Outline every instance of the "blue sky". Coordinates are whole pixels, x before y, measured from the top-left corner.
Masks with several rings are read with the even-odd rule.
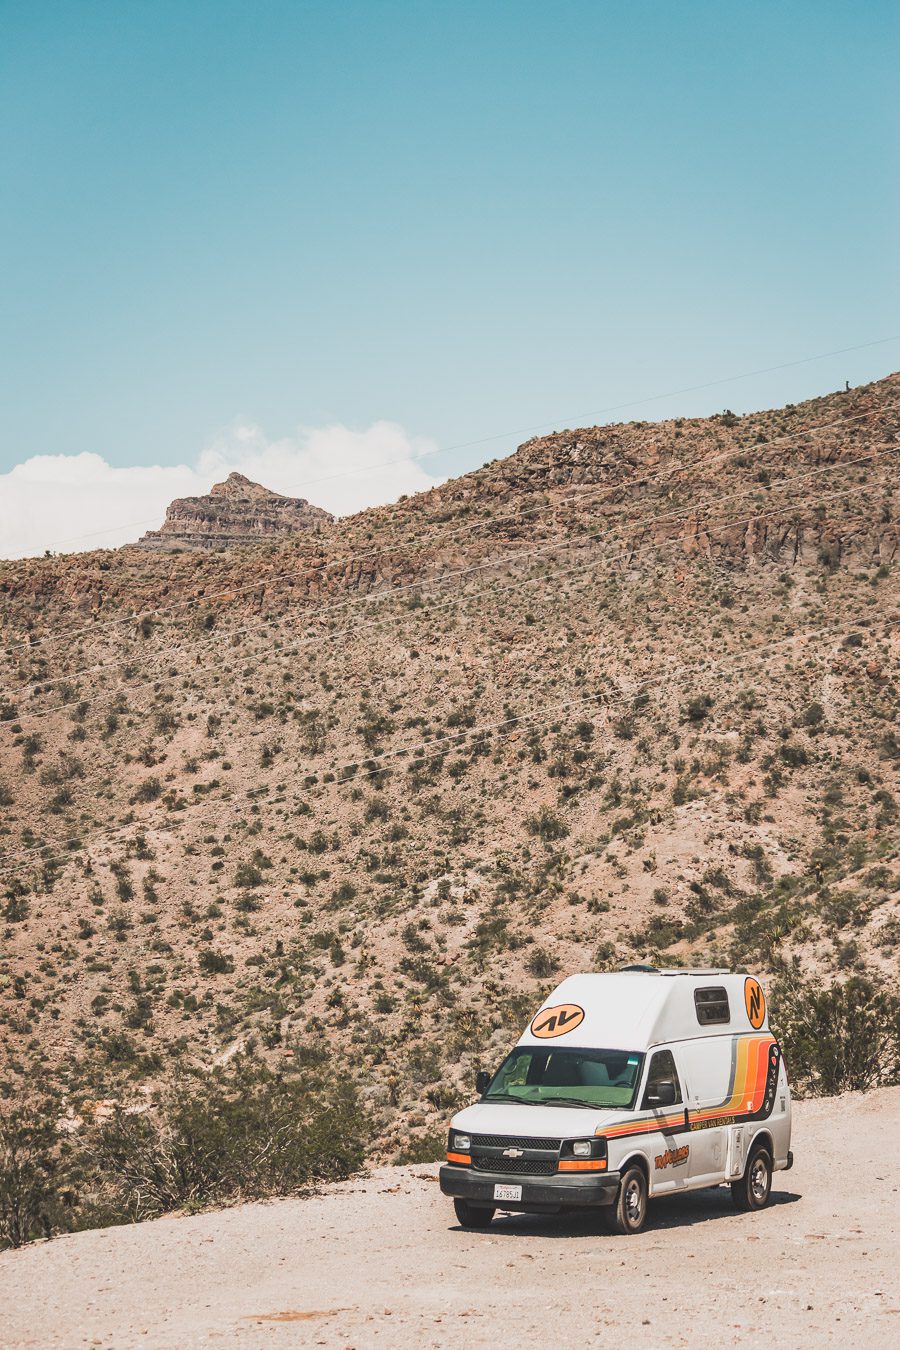
[[[190,465],[241,427],[302,455],[309,429],[397,424],[416,454],[478,440],[478,445],[428,455],[429,475],[457,473],[514,448],[519,429],[587,422],[612,405],[899,334],[898,7],[892,3],[641,3],[342,0],[177,0],[3,0],[0,4],[0,157],[5,203],[0,222],[3,280],[0,314],[0,474],[36,456],[100,456],[110,467]],[[900,366],[900,341],[624,411],[622,418],[770,406],[880,376]]]

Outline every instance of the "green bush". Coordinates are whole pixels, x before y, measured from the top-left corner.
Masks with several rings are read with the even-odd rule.
[[[559,961],[556,956],[541,948],[536,948],[530,954],[526,961],[526,968],[531,975],[536,978],[547,978],[553,975],[559,968]]]
[[[396,1164],[423,1164],[444,1161],[447,1145],[447,1129],[438,1129],[418,1138],[408,1137],[401,1146],[394,1160]]]
[[[700,722],[707,716],[713,707],[714,701],[710,695],[704,694],[692,698],[686,706],[685,712],[686,720],[694,722]]]
[[[143,1220],[176,1210],[293,1192],[318,1182],[344,1179],[364,1163],[366,1128],[355,1085],[345,1075],[340,1079],[324,1068],[319,1056],[299,1049],[292,1069],[279,1074],[242,1057],[221,1071],[182,1080],[149,1108],[120,1108],[104,1123],[86,1123],[76,1135],[61,1134],[57,1128],[58,1108],[48,1100],[29,1105],[0,1106],[0,1248],[65,1231]]]
[[[900,998],[864,975],[854,975],[842,984],[825,985],[793,976],[772,988],[773,1028],[783,1047],[793,1087],[802,1095],[832,1095],[851,1090],[862,1091],[900,1081]]]
[[[64,1146],[57,1133],[55,1105],[49,1101],[0,1106],[0,1247],[17,1247],[34,1238],[45,1237],[65,1226],[65,1193],[60,1174],[64,1166]]]
[[[183,1208],[197,1208],[211,1203],[289,1193],[317,1181],[343,1179],[361,1166],[364,1156],[364,1122],[355,1087],[346,1079],[331,1079],[313,1063],[291,1074],[274,1073],[260,1065],[243,1062],[233,1072],[182,1082],[153,1110],[138,1114],[120,1110],[85,1142],[88,1170],[100,1183],[93,1202],[97,1210],[128,1222]]]
[[[202,951],[199,956],[198,960],[201,971],[206,974],[225,974],[232,973],[234,969],[233,959],[228,955],[210,948]]]
[[[547,842],[558,840],[566,837],[569,833],[569,828],[565,821],[555,814],[551,809],[544,807],[535,815],[528,817],[525,822],[528,832]]]

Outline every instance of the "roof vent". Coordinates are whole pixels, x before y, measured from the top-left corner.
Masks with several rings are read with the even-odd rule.
[[[646,964],[633,964],[621,968],[619,973],[659,973],[658,968],[652,965]]]

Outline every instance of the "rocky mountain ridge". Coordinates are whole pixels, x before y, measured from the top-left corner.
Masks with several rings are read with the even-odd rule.
[[[240,473],[232,472],[225,481],[214,485],[206,496],[174,499],[167,509],[165,521],[159,530],[147,532],[133,547],[148,549],[217,549],[270,541],[277,538],[318,532],[335,517],[304,499],[284,496],[255,483]]]
[[[494,556],[498,546],[509,552],[556,538],[565,519],[565,534],[592,532],[621,540],[623,552],[651,541],[676,544],[675,561],[698,554],[739,561],[757,555],[793,557],[799,548],[867,552],[890,561],[900,545],[897,521],[859,512],[833,516],[817,508],[816,481],[826,487],[828,465],[851,472],[860,454],[887,462],[899,439],[895,409],[900,406],[900,372],[871,385],[767,412],[652,423],[637,422],[562,432],[528,441],[513,455],[403,501],[330,522],[318,522],[317,532],[246,541],[241,551],[147,552],[136,565],[133,547],[0,563],[0,624],[8,642],[27,631],[32,639],[76,610],[105,630],[105,622],[176,600],[251,613],[272,598],[279,603],[317,603],[328,595],[365,593],[435,580],[465,559]],[[777,498],[779,513],[759,511],[781,477],[799,469],[793,499]],[[722,526],[723,510],[734,524]]]

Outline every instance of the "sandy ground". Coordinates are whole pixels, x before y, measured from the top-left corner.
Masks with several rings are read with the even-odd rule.
[[[0,1340],[3,1350],[93,1346],[180,1349],[195,1347],[408,1347],[621,1344],[623,1331],[632,1331],[643,1346],[742,1346],[759,1337],[783,1347],[899,1345],[900,1089],[796,1105],[794,1129],[795,1168],[777,1175],[772,1206],[762,1214],[738,1215],[725,1188],[661,1201],[651,1208],[650,1225],[638,1238],[606,1236],[595,1219],[499,1218],[485,1233],[460,1231],[431,1165],[384,1169],[316,1196],[74,1235],[0,1255]]]

